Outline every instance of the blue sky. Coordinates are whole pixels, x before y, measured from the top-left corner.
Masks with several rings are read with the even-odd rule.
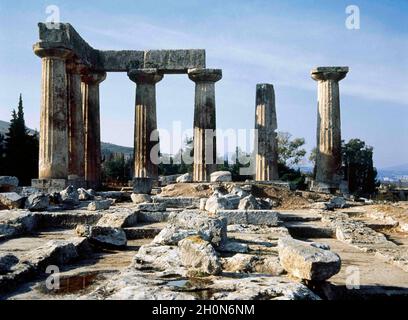
[[[217,128],[251,129],[254,125],[255,83],[267,82],[275,85],[278,122],[278,129],[306,139],[308,151],[314,147],[316,138],[316,109],[317,87],[309,74],[312,67],[330,65],[348,65],[351,73],[340,83],[341,99],[342,133],[344,139],[361,138],[374,147],[375,165],[380,168],[408,163],[408,59],[408,0],[363,1],[354,0],[344,1],[310,0],[270,1],[143,1],[58,1],[0,0],[0,119],[9,121],[11,109],[17,105],[19,92],[23,93],[27,125],[39,129],[39,112],[41,65],[40,59],[32,53],[32,44],[38,40],[37,22],[47,19],[45,10],[48,5],[58,5],[62,22],[70,22],[87,42],[97,49],[153,49],[198,48],[206,49],[208,67],[223,69],[223,79],[216,84]],[[133,145],[133,127],[135,86],[124,73],[109,73],[107,78],[101,85],[101,114],[102,140],[128,146]],[[185,75],[167,75],[157,86],[157,111],[159,128],[171,129],[172,121],[181,121],[184,130],[192,127],[195,84]],[[348,5],[357,5],[360,9],[362,27],[358,30],[350,30],[345,27],[346,14],[345,10]]]

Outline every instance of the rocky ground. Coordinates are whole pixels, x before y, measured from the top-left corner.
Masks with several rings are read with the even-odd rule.
[[[174,183],[154,190],[154,195],[133,194],[127,191],[103,192],[70,188],[57,193],[45,194],[31,188],[17,188],[14,182],[0,177],[0,204],[4,207],[0,212],[0,298],[5,299],[281,299],[329,300],[340,299],[408,298],[408,256],[407,203],[375,204],[369,201],[362,202],[348,201],[344,198],[309,192],[292,191],[285,185],[221,182],[196,184],[184,182]],[[52,277],[55,270],[53,266],[58,266],[58,277]]]

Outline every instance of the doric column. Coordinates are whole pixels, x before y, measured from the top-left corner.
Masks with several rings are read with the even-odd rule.
[[[34,53],[42,58],[42,81],[41,104],[40,134],[39,151],[39,179],[67,179],[68,175],[68,138],[67,117],[68,117],[67,106],[66,59],[71,56],[71,51],[61,48],[43,48],[37,43],[34,47]]]
[[[156,69],[133,69],[128,72],[128,75],[131,80],[137,84],[136,89],[135,115],[134,132],[134,178],[147,178],[158,179],[158,174],[157,159],[152,159],[151,154],[152,149],[159,141],[151,141],[151,133],[157,129],[156,102],[156,83],[162,80],[163,75],[159,74]]]
[[[318,108],[317,131],[316,173],[315,180],[316,184],[315,188],[324,191],[329,191],[334,188],[338,188],[341,178],[342,157],[341,156],[341,131],[340,108],[339,81],[343,79],[348,72],[348,67],[319,67],[311,70],[311,75],[314,80],[318,81]]]
[[[69,155],[68,172],[69,179],[84,180],[85,174],[85,138],[82,103],[81,82],[81,74],[85,74],[86,67],[76,61],[69,61],[67,65],[68,102],[68,151]]]
[[[101,184],[101,151],[100,128],[100,112],[99,89],[99,85],[106,77],[106,72],[90,72],[87,74],[82,76],[82,91],[85,138],[85,179],[89,188],[98,188]]]
[[[255,142],[256,150],[256,168],[255,181],[270,181],[279,179],[278,170],[277,133],[277,120],[275,104],[275,96],[273,84],[257,84],[256,89],[256,101],[255,124],[255,128],[257,131],[257,138]]]
[[[222,70],[218,69],[189,69],[188,74],[189,78],[195,82],[195,97],[194,120],[194,158],[193,181],[209,181],[211,173],[215,171],[216,165],[216,138],[215,134],[216,124],[215,93],[215,82],[219,81],[222,77]]]

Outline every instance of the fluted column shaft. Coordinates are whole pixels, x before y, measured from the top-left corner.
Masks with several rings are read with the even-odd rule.
[[[156,101],[156,83],[162,80],[163,75],[157,73],[157,69],[135,69],[128,72],[129,78],[137,84],[136,89],[135,114],[134,131],[134,177],[139,178],[147,178],[158,179],[158,154],[152,155],[152,150],[159,141],[151,141],[151,135],[157,128]]]
[[[84,179],[85,175],[85,136],[83,116],[81,85],[81,76],[85,71],[85,67],[74,62],[70,62],[67,66],[68,78],[67,76],[68,88],[68,123],[69,129],[68,140],[69,138],[68,149],[69,156],[68,173],[70,179]]]
[[[67,179],[68,173],[68,138],[67,117],[68,117],[67,106],[66,59],[72,54],[69,50],[63,49],[45,49],[35,45],[34,50],[35,54],[42,58],[42,81],[41,104],[40,134],[39,149],[39,179]]]
[[[195,94],[194,121],[193,125],[194,129],[194,154],[193,181],[209,181],[211,173],[215,171],[216,167],[216,138],[215,134],[216,126],[215,83],[222,78],[222,71],[219,69],[191,69],[188,73],[189,78],[195,82]]]
[[[106,77],[106,72],[95,73],[95,72],[82,76],[82,90],[83,112],[85,140],[85,177],[88,187],[93,188],[98,188],[101,184],[101,149],[100,126],[100,112],[99,89],[99,85]]]
[[[255,141],[257,149],[256,156],[256,169],[255,180],[260,181],[270,181],[279,179],[278,171],[277,132],[277,121],[275,103],[275,96],[274,89],[272,84],[258,84],[256,87],[256,103],[255,124],[255,128],[257,131],[257,140]]]
[[[339,81],[345,77],[348,71],[348,67],[320,67],[312,70],[312,78],[318,82],[318,108],[317,131],[316,175],[315,181],[326,185],[330,188],[337,188],[341,179],[342,158],[341,153],[341,130],[340,107]]]

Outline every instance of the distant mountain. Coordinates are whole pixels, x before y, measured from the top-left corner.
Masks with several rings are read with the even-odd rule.
[[[408,163],[404,163],[406,164],[402,164],[390,167],[382,168],[381,167],[381,171],[401,171],[408,172]]]

